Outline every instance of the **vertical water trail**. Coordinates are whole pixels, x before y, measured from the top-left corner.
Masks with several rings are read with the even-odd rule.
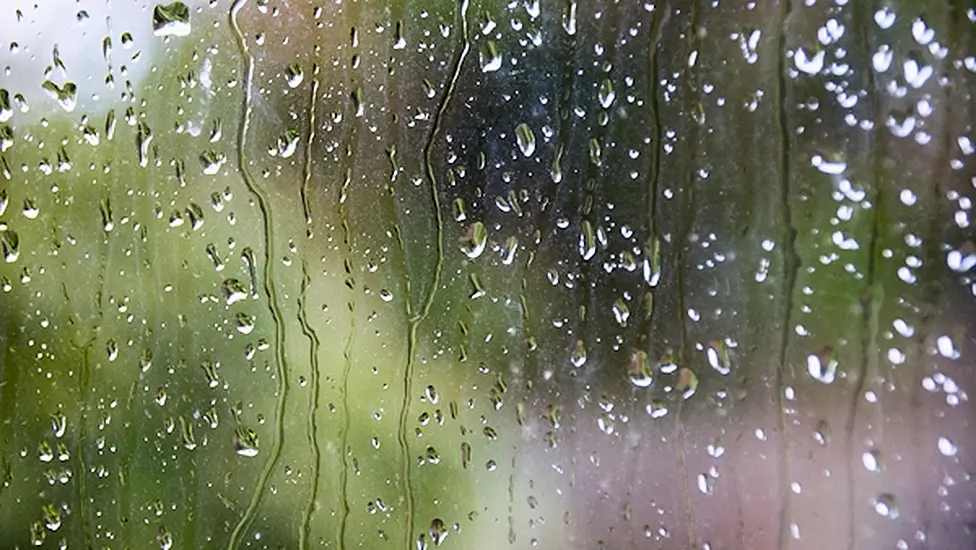
[[[436,139],[441,129],[444,115],[449,105],[458,82],[463,64],[470,48],[467,13],[469,4],[468,0],[460,0],[458,15],[462,32],[460,48],[456,48],[452,73],[443,95],[424,149],[424,161],[426,173],[429,182],[436,224],[437,256],[432,282],[420,310],[412,315],[409,321],[409,331],[407,347],[407,357],[402,380],[403,390],[398,429],[398,443],[401,449],[403,460],[401,473],[405,497],[405,535],[404,548],[409,548],[412,540],[414,499],[410,478],[411,469],[410,464],[409,446],[406,440],[408,430],[407,421],[411,400],[413,372],[416,353],[418,328],[428,315],[440,283],[441,273],[444,258],[443,223],[437,180],[431,157]]]
[[[789,526],[792,516],[790,483],[789,434],[784,402],[785,396],[788,353],[790,338],[790,323],[793,304],[793,296],[799,269],[799,256],[796,249],[797,233],[793,225],[790,197],[790,150],[792,144],[789,131],[787,85],[786,23],[790,14],[790,1],[781,0],[778,40],[777,87],[776,93],[778,125],[782,143],[777,162],[780,175],[780,197],[784,229],[783,242],[782,289],[783,311],[781,315],[778,361],[775,380],[777,422],[780,436],[779,492],[782,503],[779,516],[778,545],[780,550],[789,549],[791,537]]]
[[[237,155],[238,169],[246,186],[259,208],[263,225],[264,253],[263,286],[273,320],[275,341],[275,377],[277,381],[277,399],[275,405],[275,431],[268,457],[256,483],[252,496],[244,513],[232,531],[227,548],[232,550],[238,546],[242,535],[253,519],[254,514],[267,487],[268,481],[280,457],[284,435],[284,410],[288,391],[287,370],[284,347],[284,324],[274,284],[273,260],[274,254],[274,236],[269,203],[265,191],[256,185],[250,173],[246,152],[246,142],[252,108],[252,90],[254,63],[237,17],[248,0],[234,0],[227,17],[242,60],[243,76],[241,83],[243,89],[240,121],[237,134]]]

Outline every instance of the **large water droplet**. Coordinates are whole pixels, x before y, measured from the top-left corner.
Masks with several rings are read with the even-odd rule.
[[[188,6],[181,2],[173,2],[169,4],[160,4],[155,6],[153,13],[153,32],[155,36],[187,36],[190,32],[191,28],[189,19],[190,13]]]
[[[77,86],[72,82],[66,82],[62,87],[50,81],[45,81],[41,86],[48,94],[51,98],[55,99],[59,106],[66,112],[72,112],[77,104]]]
[[[536,148],[536,140],[533,130],[525,123],[520,123],[516,128],[515,132],[518,146],[524,156],[528,157],[532,156]]]
[[[469,258],[474,259],[479,257],[483,252],[486,246],[487,240],[487,230],[483,223],[479,221],[471,224],[465,232],[459,239],[461,249]]]
[[[502,56],[498,49],[497,45],[494,41],[488,40],[482,46],[479,53],[479,59],[481,68],[484,73],[497,71],[502,66]]]

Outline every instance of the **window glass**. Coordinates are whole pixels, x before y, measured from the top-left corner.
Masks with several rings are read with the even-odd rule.
[[[865,1],[301,0],[8,0],[0,11],[0,548],[451,548],[940,549],[968,547],[976,537],[976,410],[969,397],[976,381],[976,250],[973,241],[976,9],[965,2],[906,0]]]

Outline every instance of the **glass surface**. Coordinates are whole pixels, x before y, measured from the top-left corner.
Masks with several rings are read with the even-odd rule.
[[[964,0],[627,1],[593,0],[183,0],[6,0],[0,11],[0,548],[86,548],[581,549],[964,549],[976,544],[976,360],[976,249],[972,224],[976,179],[976,6]]]

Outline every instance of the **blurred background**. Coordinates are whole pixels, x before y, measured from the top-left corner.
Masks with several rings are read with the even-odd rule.
[[[976,255],[970,218],[975,190],[976,5],[945,0],[788,1],[376,0],[196,0],[161,4],[139,0],[10,0],[0,10],[0,548],[362,548],[959,549],[976,547],[976,411],[968,396],[976,381]]]

